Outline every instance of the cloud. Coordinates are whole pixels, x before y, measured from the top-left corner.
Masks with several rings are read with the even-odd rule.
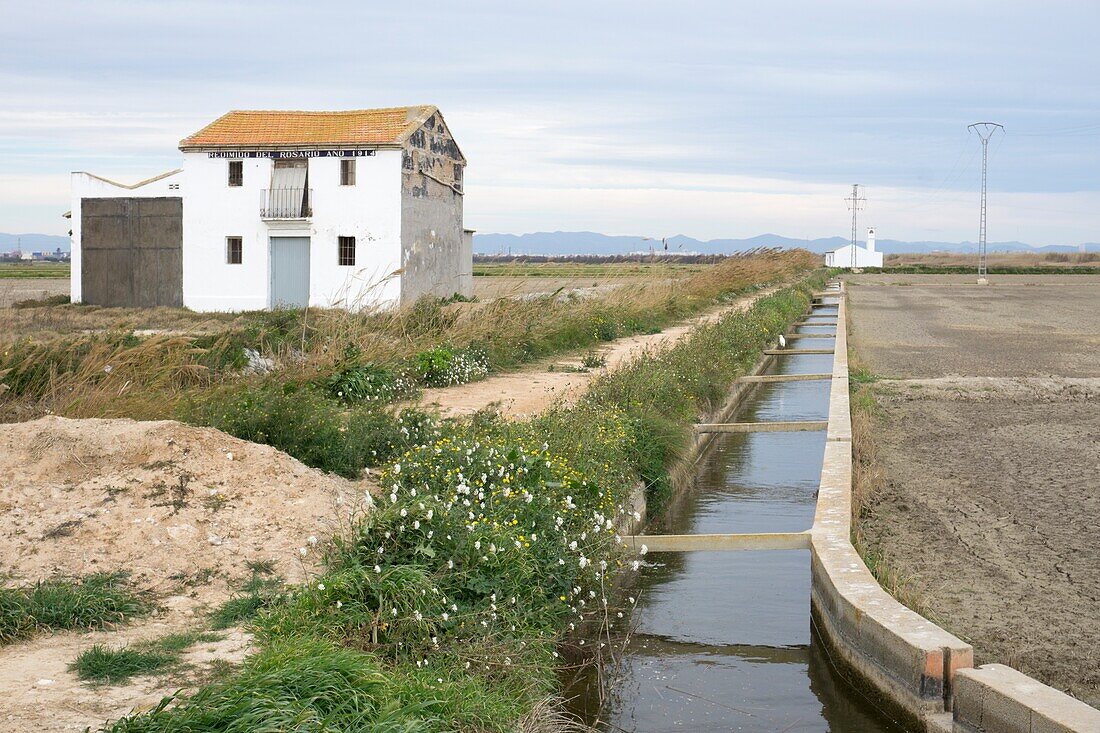
[[[979,118],[998,118],[1009,131],[991,158],[991,187],[1014,205],[997,217],[1042,243],[1098,239],[1092,209],[1100,160],[1100,90],[1094,80],[1093,30],[1100,24],[1100,4],[1060,3],[1055,11],[1018,0],[1007,0],[991,15],[983,3],[905,0],[862,7],[854,23],[846,5],[812,0],[779,0],[749,5],[716,0],[537,4],[482,0],[423,3],[414,14],[402,6],[333,2],[125,2],[13,4],[0,31],[0,171],[32,183],[3,189],[0,229],[32,216],[22,197],[48,196],[55,207],[68,208],[67,171],[78,168],[134,180],[177,165],[177,141],[230,108],[348,108],[429,102],[440,105],[469,160],[467,214],[472,225],[516,231],[570,228],[628,231],[633,220],[652,230],[731,236],[803,227],[811,237],[844,230],[844,189],[855,181],[868,185],[884,236],[915,239],[930,231],[971,236],[978,147],[965,125]],[[55,232],[59,223],[43,208],[38,229]]]

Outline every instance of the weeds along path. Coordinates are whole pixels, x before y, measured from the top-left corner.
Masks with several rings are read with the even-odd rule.
[[[582,369],[582,358],[586,352],[577,352],[542,361],[519,371],[496,375],[483,380],[452,387],[427,389],[422,393],[420,405],[437,409],[445,418],[469,415],[488,408],[496,408],[505,417],[516,418],[538,414],[558,400],[569,400],[583,393],[591,381],[601,374],[619,367],[648,350],[673,344],[700,325],[717,321],[730,313],[747,310],[758,300],[791,285],[792,281],[779,284],[739,298],[732,303],[713,308],[655,334],[634,336],[614,340],[595,350],[604,360],[604,366],[586,371]]]

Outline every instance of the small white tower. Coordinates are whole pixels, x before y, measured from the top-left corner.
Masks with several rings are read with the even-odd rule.
[[[875,231],[874,227],[869,227],[867,233],[867,252],[875,252]]]

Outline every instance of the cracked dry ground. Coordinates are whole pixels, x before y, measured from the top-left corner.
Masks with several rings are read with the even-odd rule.
[[[873,386],[879,408],[874,437],[886,482],[860,526],[866,545],[886,557],[937,622],[974,645],[978,663],[1006,663],[1100,707],[1100,314],[1100,277],[1021,276],[995,278],[988,288],[970,284],[971,277],[867,276],[850,281],[853,347],[860,360],[876,374],[888,377]]]

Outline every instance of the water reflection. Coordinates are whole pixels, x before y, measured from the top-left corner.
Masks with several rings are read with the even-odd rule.
[[[636,633],[632,637],[601,716],[605,730],[656,733],[664,731],[900,731],[838,677],[811,631],[809,618],[810,564],[808,551],[754,551],[750,552],[651,554],[637,585]],[[667,531],[674,533],[801,531],[812,524],[825,441],[824,432],[730,434],[719,436],[699,468],[696,490],[682,505]],[[761,384],[737,412],[736,421],[824,419],[828,414],[828,380]],[[798,355],[778,358],[768,372],[784,374],[825,373],[832,371],[832,355]],[[801,348],[826,348],[832,339],[803,339]],[[836,333],[833,327],[803,326],[798,331]]]

